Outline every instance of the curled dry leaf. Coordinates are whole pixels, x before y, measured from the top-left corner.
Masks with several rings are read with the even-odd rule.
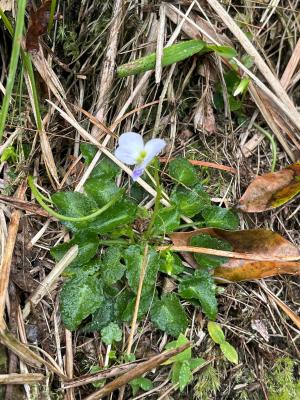
[[[232,281],[237,281],[254,280],[281,274],[291,274],[300,275],[300,261],[276,261],[276,258],[291,257],[299,257],[300,253],[296,246],[291,243],[280,235],[270,230],[260,229],[236,231],[230,231],[214,228],[204,228],[193,231],[174,233],[170,236],[175,246],[188,246],[191,238],[201,234],[207,234],[230,243],[234,252],[250,254],[258,256],[274,258],[274,261],[260,261],[230,258],[226,263],[214,270],[215,277],[223,280]],[[193,267],[197,267],[197,263],[189,252],[182,255]]]
[[[51,5],[52,1],[50,0],[45,0],[41,5],[36,11],[31,10],[30,14],[29,25],[28,30],[26,36],[26,47],[27,51],[32,52],[38,52],[39,48],[39,43],[38,41],[40,36],[47,32],[48,22],[49,22]]]
[[[297,162],[280,171],[259,176],[255,178],[239,201],[238,208],[246,212],[261,212],[275,208],[280,206],[292,199],[300,193],[300,162]]]

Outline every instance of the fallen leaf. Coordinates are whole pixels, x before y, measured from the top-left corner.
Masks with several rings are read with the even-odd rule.
[[[248,212],[261,212],[275,208],[280,206],[292,199],[300,193],[300,162],[297,162],[280,171],[272,173],[268,173],[257,177],[254,180],[249,186],[239,201],[238,208],[243,211]]]
[[[49,22],[51,5],[52,1],[51,0],[47,0],[42,3],[40,7],[35,11],[32,10],[30,13],[29,24],[28,30],[26,36],[26,47],[27,51],[32,52],[38,52],[39,48],[39,37],[47,32],[48,22]]]
[[[277,233],[270,230],[259,229],[236,231],[228,231],[216,228],[205,228],[187,232],[177,232],[170,235],[172,241],[175,246],[188,246],[191,238],[201,234],[207,234],[222,240],[225,240],[231,244],[234,252],[244,254],[249,258],[229,258],[226,263],[219,267],[214,269],[214,276],[220,279],[230,281],[235,281],[254,280],[281,274],[300,274],[300,261],[294,261],[276,260],[277,258],[292,257],[298,258],[300,254],[299,250],[294,245]],[[183,256],[188,263],[196,269],[198,265],[191,253],[183,253]],[[274,261],[258,260],[258,257],[274,259]],[[256,260],[249,259],[251,253]]]
[[[259,320],[252,320],[251,323],[251,328],[259,333],[264,339],[267,343],[269,340],[269,335],[268,330],[264,322],[265,321]]]

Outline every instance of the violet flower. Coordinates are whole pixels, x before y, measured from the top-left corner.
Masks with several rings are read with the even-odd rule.
[[[133,132],[128,132],[122,134],[119,138],[119,145],[115,152],[115,156],[121,161],[126,164],[131,165],[135,165],[132,176],[133,181],[136,181],[143,173],[145,169],[155,156],[159,154],[166,145],[166,142],[162,139],[151,139],[145,145],[141,135],[137,133]]]

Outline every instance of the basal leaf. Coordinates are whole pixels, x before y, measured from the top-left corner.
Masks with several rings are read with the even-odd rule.
[[[182,307],[178,298],[175,294],[166,294],[159,300],[155,301],[150,311],[151,315],[151,319],[156,326],[163,331],[173,336],[177,336],[181,333],[184,332],[187,327],[188,322],[183,307]]]
[[[114,231],[117,227],[131,223],[134,221],[136,213],[136,206],[128,200],[123,200],[116,203],[106,211],[94,220],[90,222],[88,229],[92,232],[99,234],[103,234],[109,232]]]
[[[136,294],[129,290],[126,290],[116,297],[116,313],[118,320],[126,322],[131,322],[133,314],[136,300]],[[156,294],[151,291],[146,293],[143,291],[140,301],[138,313],[138,320],[140,320],[149,310],[151,306],[152,301],[156,298]]]
[[[52,248],[50,252],[52,256],[55,260],[57,262],[61,259],[72,246],[76,244],[78,245],[78,254],[75,260],[70,264],[69,268],[73,266],[80,266],[85,264],[89,262],[95,255],[97,251],[99,244],[99,240],[97,235],[89,233],[77,233],[71,241],[56,246]]]
[[[87,180],[84,186],[84,189],[89,198],[93,199],[97,204],[99,208],[103,207],[106,204],[119,192],[122,190],[111,180],[104,180],[97,178],[91,178]]]
[[[208,271],[203,270],[195,271],[195,272],[193,277],[184,279],[180,284],[178,290],[180,296],[185,299],[192,300],[198,300],[200,303],[203,310],[208,317],[212,320],[216,319],[217,311],[216,288],[213,278]]]
[[[112,161],[107,157],[106,156],[102,156],[102,157],[97,165],[93,170],[90,176],[90,178],[97,178],[100,180],[113,180],[120,172],[120,168]]]
[[[189,187],[195,186],[199,181],[195,167],[187,160],[183,158],[177,158],[171,161],[170,161],[168,169],[169,174],[173,179],[176,183],[181,183]]]
[[[68,281],[64,284],[60,294],[60,308],[62,319],[67,329],[72,331],[76,329],[84,319],[94,312],[104,302],[103,292],[101,282],[93,276],[79,276]]]
[[[56,192],[52,197],[53,202],[58,209],[60,213],[66,216],[75,217],[81,217],[89,215],[93,212],[98,208],[96,203],[83,194],[78,192]],[[90,221],[79,222],[77,223],[68,222],[64,221],[63,224],[67,226],[71,230],[75,232],[81,232],[84,228],[88,228]]]
[[[229,343],[227,341],[220,343],[220,348],[223,354],[227,360],[235,364],[238,364],[238,354],[234,347]]]
[[[190,239],[190,246],[209,248],[215,249],[219,250],[232,251],[232,246],[227,242],[208,235],[202,234],[204,235],[199,235],[195,236]],[[201,268],[214,268],[227,262],[227,258],[213,255],[203,254],[197,253],[193,253],[194,257]]]
[[[143,246],[133,245],[128,247],[125,251],[124,256],[127,269],[126,272],[126,276],[128,280],[128,283],[132,290],[136,293],[138,289],[139,282],[141,269],[142,267],[144,250]],[[147,264],[145,276],[143,284],[143,293],[148,292],[154,287],[156,280],[158,270],[159,266],[159,254],[153,248],[149,248],[147,258]]]
[[[170,198],[171,202],[175,204],[179,210],[181,214],[182,214],[188,217],[193,217],[206,207],[210,205],[210,199],[208,195],[204,190],[201,184],[196,184],[193,188],[189,189],[181,186],[176,187],[172,192]]]
[[[107,345],[109,345],[113,343],[113,342],[117,342],[121,341],[122,337],[122,331],[116,323],[112,322],[110,324],[105,327],[101,329],[101,338],[103,342]]]
[[[92,161],[98,150],[96,146],[89,143],[81,143],[80,146],[80,150],[84,158],[87,165],[89,165]]]
[[[177,229],[180,225],[180,214],[177,208],[175,207],[170,207],[166,208],[161,208],[157,214],[153,225],[153,232],[158,235],[161,234],[166,234],[172,232]]]
[[[81,330],[83,332],[88,333],[97,331],[98,333],[99,331],[110,323],[115,321],[115,299],[105,296],[105,298],[101,305],[92,315],[92,321],[88,322]]]
[[[216,206],[212,206],[208,207],[205,207],[201,213],[205,221],[206,226],[219,228],[231,230],[237,229],[239,225],[239,220],[237,215],[231,210],[223,208]]]
[[[225,337],[221,327],[220,324],[217,323],[212,321],[209,321],[208,324],[208,331],[210,336],[215,343],[220,344],[224,342],[225,342]]]
[[[122,278],[124,274],[125,270],[125,265],[121,263],[122,251],[120,247],[114,246],[116,247],[110,247],[107,249],[102,261],[101,276],[103,281],[106,285],[111,286]]]

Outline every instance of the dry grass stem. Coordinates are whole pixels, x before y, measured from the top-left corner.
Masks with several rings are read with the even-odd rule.
[[[42,299],[46,295],[50,293],[52,287],[65,268],[67,268],[76,257],[78,253],[78,245],[73,245],[67,252],[63,257],[55,266],[43,282],[41,282],[39,287],[37,291],[32,295],[25,305],[22,313],[23,319],[27,318],[32,308],[36,307],[36,306]]]

